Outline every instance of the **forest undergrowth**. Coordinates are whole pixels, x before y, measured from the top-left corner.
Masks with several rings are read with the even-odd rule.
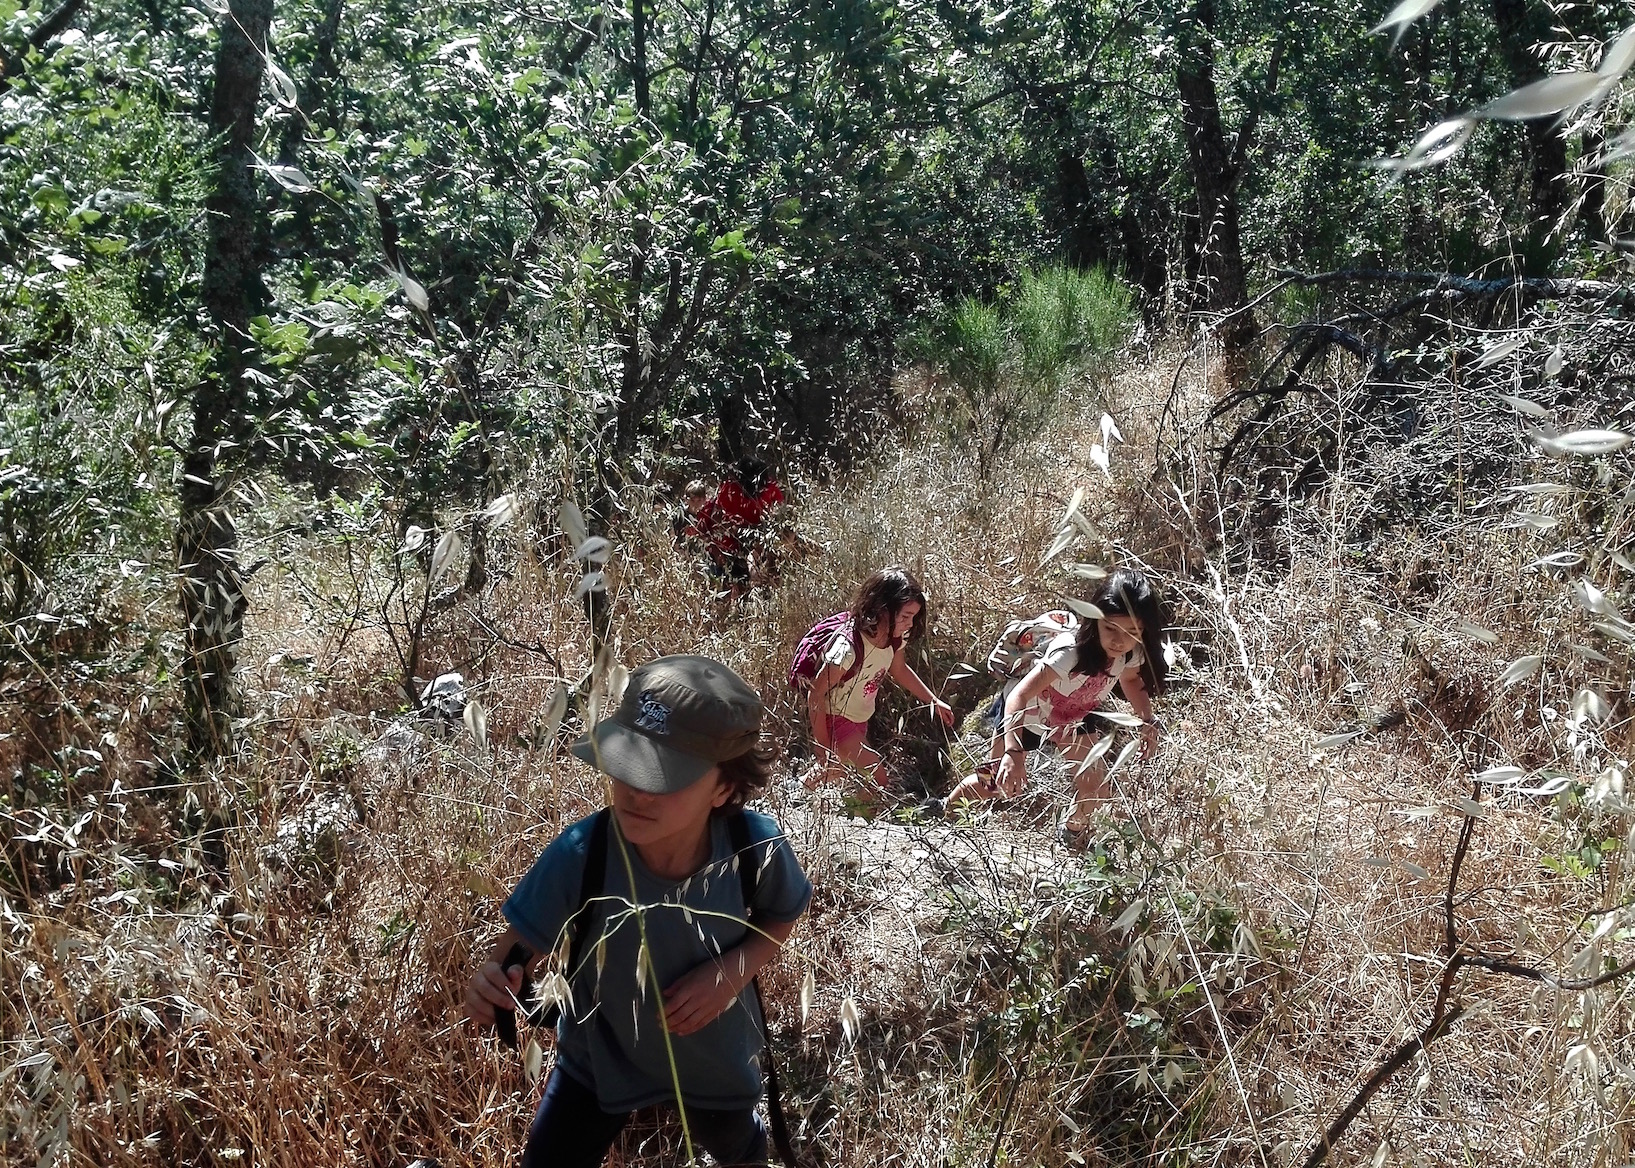
[[[642,486],[626,490],[606,570],[616,663],[693,650],[733,663],[767,698],[780,741],[798,741],[803,714],[783,682],[793,645],[874,566],[910,563],[934,600],[930,639],[916,665],[967,717],[992,691],[980,663],[1003,622],[1089,590],[1068,565],[1141,564],[1173,608],[1171,689],[1157,707],[1168,725],[1158,757],[1118,768],[1116,805],[1085,854],[1051,842],[1065,777],[1046,771],[1016,804],[931,826],[888,813],[867,824],[785,780],[767,795],[818,888],[812,909],[765,987],[796,1138],[831,1164],[970,1165],[1301,1164],[1382,1062],[1454,1004],[1459,1010],[1368,1099],[1329,1157],[1333,1163],[1622,1163],[1631,1156],[1629,992],[1621,979],[1578,991],[1448,958],[1456,951],[1580,978],[1617,966],[1625,924],[1628,670],[1569,647],[1592,644],[1594,620],[1540,562],[1539,529],[1488,503],[1539,474],[1521,455],[1422,522],[1369,526],[1386,471],[1421,454],[1357,434],[1324,485],[1253,523],[1198,465],[1219,375],[1193,354],[1130,352],[1122,370],[988,480],[940,442],[906,439],[827,479],[791,483],[801,533],[814,547],[773,588],[729,609],[670,540],[668,501]],[[0,993],[7,1016],[1,1140],[9,1164],[503,1164],[515,1159],[538,1088],[539,1049],[519,1058],[461,1021],[462,986],[492,939],[503,894],[555,832],[600,803],[596,776],[565,753],[582,715],[562,699],[592,672],[577,570],[556,530],[565,467],[537,467],[489,547],[490,579],[482,595],[412,596],[392,515],[280,497],[243,522],[258,557],[243,660],[248,722],[239,756],[204,778],[173,768],[155,748],[168,731],[153,654],[81,693],[31,691],[34,714],[9,736]],[[901,776],[903,806],[947,786],[978,740],[943,741],[925,711],[888,703],[874,724]],[[461,671],[483,717],[446,727],[404,716],[403,678]],[[613,1164],[678,1162],[672,1128],[643,1120],[624,1137]],[[41,761],[40,741],[71,743],[81,766]],[[132,597],[131,615],[164,626],[163,599]],[[1341,394],[1357,372],[1336,363],[1329,380]]]

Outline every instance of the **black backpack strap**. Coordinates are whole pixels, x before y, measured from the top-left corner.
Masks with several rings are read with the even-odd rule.
[[[594,817],[588,841],[577,906],[568,923],[573,930],[566,967],[561,971],[564,979],[571,979],[583,960],[586,944],[592,930],[586,910],[604,891],[610,833],[611,809],[604,807]],[[530,1000],[529,1020],[537,1024],[542,1010]]]
[[[798,1168],[799,1162],[792,1145],[781,1100],[781,1092],[769,1036],[765,1032],[765,1007],[758,976],[752,981],[758,1006],[763,1022],[763,1037],[762,1060],[767,1090],[769,1126],[771,1138],[780,1158],[788,1168]]]
[[[752,907],[758,884],[761,860],[752,836],[746,813],[740,808],[727,817],[730,848],[736,858],[746,921]]]
[[[585,910],[603,891],[609,843],[611,811],[605,807],[594,816],[588,841],[577,907],[564,926],[573,930],[567,966],[561,973],[568,980],[578,968],[584,953],[584,946],[591,930],[585,918]],[[530,979],[525,978],[520,1002],[524,1019],[529,1025],[555,1027],[558,1013],[554,1007],[537,1001],[537,985]],[[497,1030],[502,1041],[514,1050],[518,1045],[517,1020],[512,1010],[496,1010]],[[533,958],[533,952],[520,941],[513,944],[501,963],[503,969],[517,964],[526,967]]]
[[[773,1144],[785,1165],[796,1168],[798,1161],[792,1146],[781,1101],[781,1092],[767,1026],[764,1000],[758,976],[752,982],[763,1028],[762,1060],[767,1089],[769,1126]],[[758,847],[752,837],[748,820],[744,811],[740,808],[729,817],[727,823],[731,847],[737,862],[746,922],[751,914],[767,843]]]

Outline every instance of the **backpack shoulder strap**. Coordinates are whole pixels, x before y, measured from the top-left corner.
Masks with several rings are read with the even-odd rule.
[[[727,824],[731,849],[736,858],[743,902],[745,907],[746,919],[753,904],[758,884],[761,858],[758,854],[745,811],[741,807],[728,817]]]
[[[591,931],[583,918],[586,906],[603,893],[611,816],[610,808],[602,808],[593,818],[587,843],[585,864],[582,871],[578,903],[565,924],[573,932],[566,968],[561,971],[563,978],[570,978],[583,959],[585,942]],[[553,1007],[539,1001],[536,984],[525,978],[520,1002],[526,1020],[532,1025],[555,1025]],[[503,964],[524,964],[531,959],[526,948],[520,942],[512,947]],[[510,1046],[515,1046],[515,1020],[506,1011],[509,1027],[502,1022],[501,1034]]]
[[[763,1040],[762,1057],[767,1093],[769,1126],[773,1144],[784,1164],[790,1168],[798,1168],[799,1159],[791,1141],[781,1099],[781,1090],[774,1057],[768,1035]],[[764,1000],[758,976],[752,982],[764,1030],[766,1016]]]
[[[849,619],[844,627],[849,634],[853,651],[853,659],[851,664],[844,672],[840,681],[840,685],[850,681],[862,670],[867,647],[862,633],[855,620]]]
[[[752,981],[763,1029],[762,1059],[767,1091],[769,1128],[773,1144],[785,1165],[794,1168],[799,1161],[790,1139],[781,1098],[781,1090],[767,1025],[764,999],[758,975]],[[728,818],[727,825],[732,849],[738,860],[738,869],[746,919],[753,903],[761,865],[760,849],[753,840],[748,819],[741,807]]]
[[[602,894],[604,888],[610,829],[611,809],[603,807],[594,817],[587,846],[585,864],[582,874],[578,902],[572,918],[573,938],[570,947],[567,968],[561,972],[565,978],[571,976],[582,960],[586,940],[591,931],[584,918],[586,907]]]

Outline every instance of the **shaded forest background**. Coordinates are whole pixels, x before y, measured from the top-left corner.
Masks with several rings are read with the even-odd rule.
[[[1609,1166],[1628,1159],[1634,1062],[1619,947],[1631,931],[1627,577],[1635,571],[1629,304],[1631,10],[1623,4],[1406,3],[1387,17],[1306,3],[556,3],[0,0],[0,1030],[0,1148],[20,1163],[507,1162],[529,1076],[457,1029],[458,988],[503,889],[543,841],[600,797],[559,748],[646,655],[695,648],[732,660],[766,695],[781,736],[799,737],[780,671],[800,633],[880,562],[911,562],[933,590],[934,629],[920,665],[966,714],[987,696],[972,669],[1006,618],[1056,605],[1114,561],[1144,564],[1174,606],[1170,746],[1122,795],[1136,814],[1087,857],[1046,856],[1051,794],[952,828],[862,827],[773,793],[825,893],[771,991],[801,1137],[842,1164],[1289,1162],[1439,1162],[1461,1155]],[[676,487],[745,454],[774,464],[807,547],[777,582],[728,609],[669,537]],[[873,727],[913,793],[970,762],[916,711],[890,706]],[[420,716],[425,684],[458,668],[475,699],[451,737]],[[816,1007],[795,1019],[801,966],[818,971]],[[666,1145],[648,1130],[616,1154],[633,1164]]]
[[[236,710],[229,684],[243,592],[235,526],[268,475],[325,507],[363,505],[430,530],[507,493],[525,468],[556,465],[566,490],[605,520],[614,485],[667,477],[676,457],[757,453],[813,471],[865,458],[882,429],[916,425],[892,378],[911,361],[947,359],[961,388],[946,415],[991,463],[1021,407],[961,368],[960,304],[993,305],[1030,269],[1103,267],[1128,281],[1149,334],[1205,328],[1242,353],[1268,318],[1300,314],[1298,285],[1251,304],[1280,270],[1373,269],[1482,276],[1598,275],[1617,268],[1628,181],[1605,173],[1605,133],[1620,98],[1565,135],[1547,118],[1489,127],[1444,168],[1406,174],[1369,164],[1403,150],[1428,125],[1593,55],[1622,25],[1620,5],[1578,6],[1562,25],[1543,6],[1451,4],[1433,11],[1399,44],[1325,5],[790,5],[425,7],[343,3],[101,6],[71,0],[51,10],[6,5],[4,219],[3,612],[13,656],[23,646],[104,639],[133,575],[169,572],[156,546],[176,545],[188,642],[180,656],[195,754],[226,744]],[[481,587],[485,560],[478,526],[466,584]]]

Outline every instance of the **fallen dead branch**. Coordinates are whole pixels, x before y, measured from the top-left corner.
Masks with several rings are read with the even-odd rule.
[[[1505,277],[1486,279],[1449,273],[1376,269],[1345,269],[1322,273],[1306,273],[1288,269],[1277,269],[1273,274],[1297,284],[1309,286],[1355,283],[1380,283],[1420,286],[1435,294],[1450,294],[1462,297],[1495,298],[1514,293],[1525,293],[1529,299],[1582,299],[1614,304],[1625,303],[1635,288],[1607,281],[1537,277]]]

